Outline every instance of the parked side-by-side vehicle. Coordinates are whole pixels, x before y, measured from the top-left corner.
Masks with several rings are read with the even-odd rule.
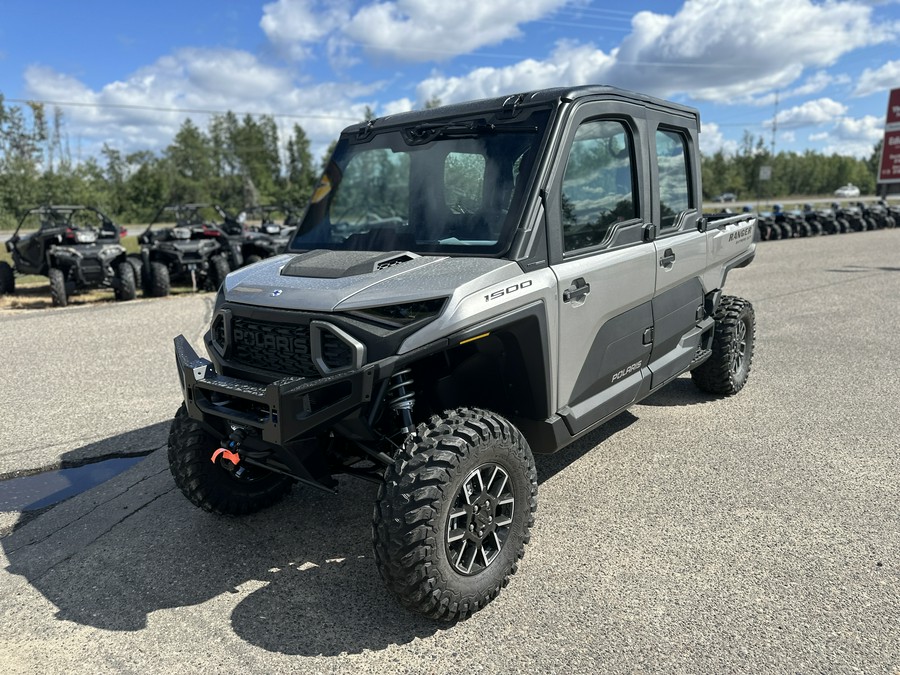
[[[729,397],[746,386],[753,358],[755,319],[751,302],[723,292],[728,274],[754,260],[756,221],[752,214],[703,216],[697,110],[605,86],[545,90],[396,115],[351,126],[343,132],[286,253],[229,274],[219,290],[202,358],[183,335],[174,342],[184,401],[170,428],[168,457],[176,483],[195,505],[212,512],[241,515],[272,505],[295,484],[331,491],[342,473],[379,483],[373,518],[375,562],[388,588],[404,605],[427,616],[449,620],[466,617],[494,599],[516,570],[530,537],[537,507],[538,485],[533,453],[554,453],[688,371],[700,390]]]

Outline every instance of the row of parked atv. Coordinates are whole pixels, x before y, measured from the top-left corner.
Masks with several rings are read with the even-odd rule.
[[[858,202],[845,205],[835,202],[827,208],[816,208],[811,204],[804,204],[802,209],[784,211],[780,205],[776,204],[771,212],[759,212],[758,217],[760,239],[769,240],[845,233],[896,227],[900,220],[900,206],[888,204],[885,200],[870,203]]]
[[[13,265],[0,260],[0,296],[15,293],[16,275],[41,275],[48,276],[52,303],[64,307],[73,293],[98,288],[112,288],[117,300],[134,300],[139,288],[145,296],[159,297],[168,295],[173,284],[191,285],[193,289],[216,289],[230,271],[276,254],[283,250],[295,228],[295,212],[282,206],[251,207],[236,218],[214,203],[163,206],[139,237],[140,253],[128,254],[120,241],[125,232],[97,208],[86,206],[51,205],[28,209],[20,219],[13,235],[6,243]],[[285,213],[284,222],[278,225],[273,218],[276,212]],[[245,225],[247,217],[261,222],[253,227]]]

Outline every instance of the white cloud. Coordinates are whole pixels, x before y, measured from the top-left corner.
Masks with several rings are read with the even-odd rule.
[[[529,59],[504,68],[481,67],[461,77],[445,77],[436,74],[420,83],[417,89],[417,95],[422,101],[437,97],[444,103],[497,96],[508,93],[569,84],[574,85],[603,81],[602,73],[607,71],[613,62],[613,57],[588,45],[561,43],[546,62]]]
[[[804,103],[781,112],[776,116],[777,124],[780,129],[795,129],[807,126],[812,126],[833,123],[847,112],[847,106],[829,98],[821,98]],[[768,120],[764,124],[771,127],[772,121]]]
[[[456,0],[452,2],[436,2],[432,0],[394,0],[387,2],[377,2],[361,8],[343,29],[345,35],[368,51],[378,54],[384,54],[405,61],[445,60],[453,56],[468,53],[487,45],[496,44],[521,35],[519,25],[542,17],[566,4],[569,0]]]
[[[212,113],[247,112],[275,115],[280,130],[287,136],[295,123],[300,124],[310,138],[314,153],[322,152],[346,125],[364,118],[365,103],[358,101],[380,90],[383,84],[328,83],[301,87],[296,84],[288,70],[264,64],[253,55],[243,51],[214,49],[182,49],[161,58],[124,79],[110,83],[95,91],[75,78],[41,66],[30,66],[25,73],[26,89],[30,98],[72,104],[63,107],[68,133],[77,138],[86,154],[96,154],[105,141],[126,152],[136,149],[163,150],[185,119],[190,116],[200,128],[205,129]]]
[[[900,60],[895,60],[886,63],[878,69],[865,69],[860,77],[853,94],[858,97],[867,96],[871,94],[886,91],[900,86]]]
[[[278,1],[264,5],[260,26],[272,43],[290,57],[298,59],[309,55],[310,46],[322,39],[349,21],[350,13],[348,3],[342,0],[334,0],[325,3],[314,0],[276,0]]]
[[[727,140],[716,123],[707,122],[702,124],[702,129],[699,137],[701,152],[708,156],[720,151],[724,154],[728,156],[734,155],[737,151],[738,147],[738,142],[731,140]]]
[[[896,39],[898,25],[872,22],[872,9],[853,2],[829,2],[817,5],[808,0],[688,0],[674,16],[641,11],[632,18],[632,31],[618,47],[606,53],[591,44],[562,44],[545,60],[527,60],[505,67],[478,68],[463,76],[447,77],[436,72],[419,86],[419,97],[438,96],[446,102],[458,101],[474,93],[493,94],[543,87],[548,80],[571,85],[602,82],[666,97],[685,94],[696,100],[745,104],[761,93],[788,88],[810,68],[820,69],[832,65],[846,52]],[[811,93],[826,85],[827,75],[817,74],[798,87],[798,96]]]
[[[358,47],[372,54],[389,56],[401,61],[416,62],[446,59],[521,36],[519,25],[545,16],[572,0],[458,0],[448,3],[439,3],[432,0],[398,0],[376,1],[354,10],[349,0],[277,0],[264,6],[260,26],[272,44],[283,53],[294,59],[310,57],[314,45],[323,43],[330,58],[339,65],[346,66],[356,61],[348,55],[351,49]]]
[[[875,116],[868,115],[861,118],[845,118],[841,119],[835,129],[836,136],[843,140],[858,140],[867,142],[874,145],[881,139],[884,131],[884,118]]]
[[[827,154],[849,155],[861,158],[868,158],[872,154],[874,147],[883,136],[884,124],[884,118],[868,115],[858,118],[842,117],[827,131],[810,134],[808,138],[811,142],[823,144],[821,151]]]

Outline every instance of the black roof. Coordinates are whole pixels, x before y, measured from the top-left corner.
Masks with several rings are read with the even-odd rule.
[[[630,91],[607,85],[583,85],[585,86],[551,88],[516,94],[452,104],[429,109],[406,112],[387,116],[349,126],[343,133],[354,133],[369,126],[373,130],[386,126],[406,126],[446,118],[453,118],[489,112],[498,112],[505,107],[528,108],[573,101],[581,98],[592,97],[632,102],[685,115],[699,120],[699,112],[694,108],[647,95]]]

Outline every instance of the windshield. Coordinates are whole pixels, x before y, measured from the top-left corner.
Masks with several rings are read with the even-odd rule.
[[[496,255],[505,251],[520,219],[521,212],[550,111],[544,108],[505,123],[490,124],[481,119],[443,124],[432,124],[378,133],[366,142],[355,142],[348,137],[342,137],[312,198],[309,209],[288,250],[295,251],[318,249],[384,251],[405,250],[421,253]]]

